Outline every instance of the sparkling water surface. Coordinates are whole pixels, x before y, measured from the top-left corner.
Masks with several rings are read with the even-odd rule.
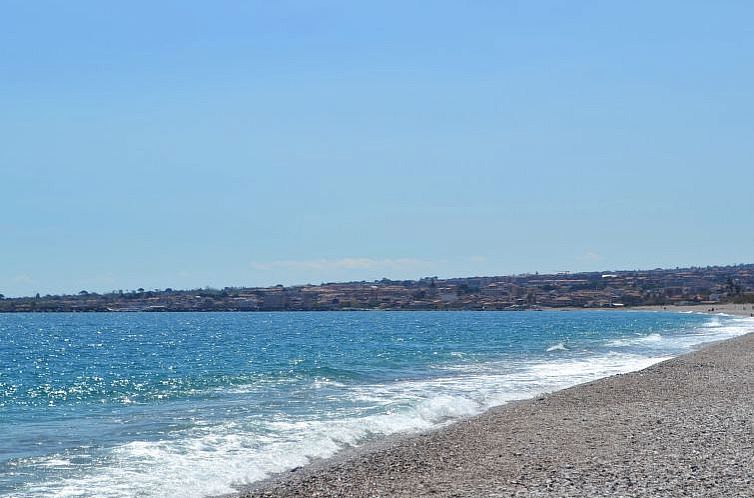
[[[340,449],[393,433],[427,430],[500,404],[605,376],[642,368],[706,342],[735,336],[754,329],[751,319],[693,314],[616,311],[583,311],[575,312],[421,312],[0,314],[0,495],[16,497],[67,496],[131,497],[208,496],[226,493],[277,472],[306,464],[313,458],[330,456]]]

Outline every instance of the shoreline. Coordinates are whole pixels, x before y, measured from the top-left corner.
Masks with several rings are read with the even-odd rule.
[[[681,305],[677,306],[673,305],[669,306],[640,306],[623,308],[627,310],[648,311],[687,312],[714,314],[720,313],[745,317],[754,317],[754,304],[711,304],[709,305]]]
[[[645,311],[677,313],[692,312],[696,313],[715,314],[720,313],[745,317],[754,317],[754,303],[740,304],[723,304],[655,305],[623,306],[609,307],[575,307],[571,306],[555,307],[536,307],[520,309],[392,309],[354,308],[330,310],[271,310],[267,311],[251,310],[152,310],[140,309],[126,310],[122,309],[94,310],[36,311],[14,311],[0,310],[0,315],[23,314],[61,314],[114,313],[118,314],[141,313],[173,314],[194,313],[349,313],[353,312],[360,313],[364,312],[387,313],[419,312],[442,313],[454,312],[459,313],[522,313],[547,311],[552,312],[592,311],[601,312],[628,311]]]
[[[599,496],[662,496],[687,494],[702,496],[754,496],[754,402],[754,332],[743,336],[703,345],[697,350],[634,372],[608,377],[533,398],[496,407],[481,414],[426,433],[396,435],[340,451],[336,455],[249,485],[231,496],[242,498],[285,496]],[[707,306],[671,307],[634,307],[625,310],[681,312],[711,312]],[[714,312],[749,317],[752,305],[719,305]]]
[[[558,307],[556,308],[550,307],[542,308],[541,311],[559,311],[565,312],[582,311],[602,311],[606,312],[623,311],[642,311],[676,313],[697,313],[714,315],[719,313],[749,318],[754,317],[754,304],[735,304],[725,303],[723,304],[709,304],[703,305],[699,304],[685,305],[648,305],[605,308]],[[526,311],[539,311],[541,310],[523,310]]]

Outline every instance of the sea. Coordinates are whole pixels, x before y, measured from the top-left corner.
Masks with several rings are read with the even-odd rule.
[[[520,312],[399,312],[175,313],[0,314],[0,497],[204,497],[230,493],[272,475],[393,434],[427,431],[502,404],[619,373],[633,371],[689,351],[704,343],[733,337],[754,330],[754,319],[704,314],[626,311]]]

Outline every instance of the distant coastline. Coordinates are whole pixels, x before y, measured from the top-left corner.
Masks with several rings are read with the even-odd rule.
[[[311,311],[400,310],[486,310],[603,309],[654,306],[668,307],[698,306],[704,312],[722,304],[741,304],[754,303],[754,264],[646,270],[514,275],[505,276],[452,278],[427,277],[417,280],[382,280],[295,286],[206,288],[190,290],[156,289],[97,293],[84,290],[72,295],[51,295],[0,299],[0,312],[104,312]]]

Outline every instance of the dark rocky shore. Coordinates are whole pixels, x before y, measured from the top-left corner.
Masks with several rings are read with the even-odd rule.
[[[507,405],[441,430],[373,445],[266,481],[242,497],[319,496],[405,496],[505,497],[512,496],[644,497],[649,496],[754,497],[754,334],[749,334],[658,364],[642,371],[607,378],[523,402]]]

